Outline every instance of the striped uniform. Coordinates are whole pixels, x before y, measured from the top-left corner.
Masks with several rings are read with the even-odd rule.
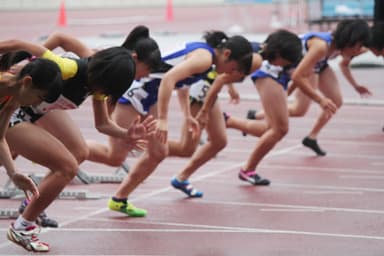
[[[75,109],[90,95],[87,85],[87,67],[89,58],[74,59],[61,57],[48,50],[41,57],[44,58],[49,59],[57,63],[61,71],[63,82],[63,91],[57,100],[52,103],[43,102],[36,106],[21,107],[14,112],[10,121],[10,126],[16,125],[18,123],[25,121],[33,122],[37,120],[50,110],[57,109]]]
[[[325,41],[327,43],[328,47],[331,45],[332,41],[332,34],[329,32],[310,32],[299,37],[302,41],[303,49],[303,55],[304,55],[308,52],[308,48],[307,41],[315,37]],[[325,69],[328,65],[328,59],[331,59],[336,57],[339,53],[339,51],[336,51],[335,53],[330,56],[327,56],[317,62],[314,68],[314,72],[318,74],[319,73]]]
[[[214,49],[206,43],[202,42],[193,42],[191,43],[187,43],[184,48],[167,55],[161,59],[165,63],[160,70],[153,73],[146,77],[136,81],[133,84],[118,101],[121,104],[130,104],[140,113],[144,115],[148,114],[150,107],[157,103],[158,89],[163,75],[171,68],[185,59],[186,55],[195,50],[200,49],[206,49],[211,53],[213,62],[214,54]],[[204,78],[213,69],[211,68],[204,72],[191,76],[176,83],[176,90],[185,86],[189,87],[194,83]]]

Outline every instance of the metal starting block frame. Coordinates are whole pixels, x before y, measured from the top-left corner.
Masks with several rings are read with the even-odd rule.
[[[86,190],[64,190],[58,195],[58,199],[78,199],[82,200],[89,199],[97,199],[101,198],[100,196],[96,195],[92,195]],[[34,184],[39,184],[42,178],[43,177],[33,174],[29,175],[29,177],[36,183]]]
[[[15,219],[19,216],[19,212],[17,210],[11,209],[0,209],[0,219],[3,218],[11,219]]]
[[[118,167],[113,175],[92,175],[82,170],[78,170],[77,174],[77,178],[83,183],[85,184],[102,183],[121,183],[126,175],[129,171],[129,169],[130,169],[128,164],[124,162],[120,167]]]

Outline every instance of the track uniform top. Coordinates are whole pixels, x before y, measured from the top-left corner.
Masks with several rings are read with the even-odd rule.
[[[169,54],[162,58],[163,64],[159,69],[148,76],[139,80],[135,80],[131,87],[125,92],[118,102],[122,104],[130,104],[140,113],[144,115],[148,114],[148,112],[151,106],[157,103],[158,89],[162,78],[167,71],[185,59],[186,55],[197,49],[206,49],[212,54],[212,63],[213,61],[215,53],[213,48],[204,42],[192,42],[186,44],[185,47],[170,54]],[[185,86],[189,87],[194,83],[204,78],[212,70],[212,66],[203,73],[195,74],[176,83],[176,90]]]
[[[260,78],[264,78],[268,77],[271,78],[281,85],[283,86],[284,90],[286,90],[288,86],[288,84],[290,80],[290,72],[291,67],[283,67],[270,64],[268,60],[263,60],[261,65],[259,69],[252,73],[250,76],[253,82]],[[253,42],[252,45],[255,54],[256,53],[260,53],[262,50],[262,44],[260,43]]]
[[[48,50],[41,57],[54,61],[59,66],[63,81],[63,89],[61,94],[57,100],[51,103],[43,102],[36,106],[22,107],[14,113],[11,119],[11,123],[14,124],[24,121],[29,121],[34,122],[50,110],[57,109],[74,109],[81,105],[90,93],[87,87],[87,66],[90,58],[71,59],[71,58],[61,57]]]
[[[303,55],[305,55],[308,51],[308,40],[309,40],[315,37],[320,39],[326,42],[329,48],[333,40],[331,32],[310,32],[300,36],[301,41],[302,39],[303,51]],[[334,52],[331,56],[327,56],[322,59],[315,64],[314,71],[315,73],[319,73],[323,70],[328,66],[328,59],[332,59],[336,57],[339,53],[339,51]]]

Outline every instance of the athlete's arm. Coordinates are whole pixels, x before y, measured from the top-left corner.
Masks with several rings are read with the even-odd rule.
[[[107,103],[107,99],[104,95],[100,95],[98,94],[93,96],[92,100],[95,126],[98,131],[104,134],[114,137],[123,138],[125,137],[127,133],[127,129],[125,129],[117,125],[110,117],[108,111]]]
[[[313,88],[310,83],[310,77],[313,72],[313,69],[317,62],[326,56],[327,52],[327,44],[322,39],[314,38],[310,40],[309,39],[308,44],[309,49],[308,51],[298,65],[292,75],[292,82],[302,90],[306,95],[319,104],[320,104],[323,109],[331,114],[336,112],[337,107],[330,99],[323,97],[316,92]]]
[[[9,177],[15,185],[17,187],[24,191],[27,198],[30,199],[30,193],[35,197],[39,197],[39,193],[37,188],[33,181],[26,176],[18,172],[15,167],[11,154],[9,147],[5,138],[6,131],[7,131],[10,118],[12,114],[17,108],[18,104],[11,99],[10,101],[6,103],[0,111],[0,162],[4,167]]]
[[[14,39],[16,40],[10,40],[0,41],[0,53],[4,53],[14,51],[26,51],[30,53],[35,56],[39,57],[43,55],[43,53],[47,50],[44,46]]]
[[[109,117],[107,99],[104,95],[95,94],[92,99],[94,115],[95,126],[98,131],[109,136],[123,139],[126,142],[132,144],[132,142],[135,148],[135,142],[141,139],[144,139],[148,133],[153,132],[154,128],[155,121],[152,116],[148,116],[145,120],[141,122],[139,115],[131,125],[131,126],[126,128],[120,126]]]
[[[198,74],[203,72],[207,70],[212,64],[212,56],[208,50],[202,49],[198,49],[188,55],[186,59],[180,63],[169,70],[164,76],[161,82],[159,87],[158,102],[158,123],[157,134],[161,142],[165,143],[167,139],[167,131],[168,107],[172,91],[175,87],[176,83],[194,74]]]
[[[44,46],[48,49],[52,50],[59,47],[68,52],[72,52],[79,56],[80,57],[89,57],[93,55],[94,51],[89,48],[82,42],[76,38],[67,34],[60,32],[55,32],[48,37],[44,44]]]
[[[368,88],[357,83],[352,74],[350,67],[350,63],[352,59],[353,58],[343,57],[339,64],[342,73],[352,87],[361,95],[371,95],[371,93]]]

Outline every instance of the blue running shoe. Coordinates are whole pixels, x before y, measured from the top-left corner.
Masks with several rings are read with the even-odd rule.
[[[181,182],[175,177],[171,180],[171,184],[173,187],[182,191],[186,194],[191,198],[199,198],[203,196],[203,192],[199,191],[192,187],[188,180],[183,181]]]

